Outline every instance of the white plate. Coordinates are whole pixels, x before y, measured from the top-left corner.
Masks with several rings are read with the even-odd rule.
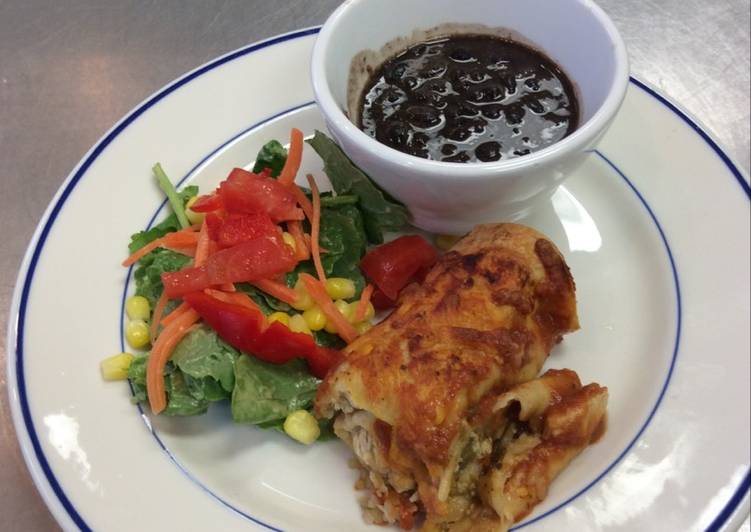
[[[308,59],[317,29],[308,29],[248,46],[195,70],[154,95],[129,114],[90,151],[60,189],[40,223],[23,262],[14,297],[7,343],[16,350],[8,359],[8,386],[20,444],[37,486],[59,522],[65,529],[148,530],[236,530],[254,528],[327,531],[368,529],[361,520],[346,449],[339,441],[305,448],[278,434],[231,424],[226,407],[214,406],[208,416],[190,419],[150,419],[129,403],[128,386],[100,380],[98,362],[121,348],[122,302],[129,274],[120,265],[129,235],[153,221],[162,199],[150,176],[150,165],[159,160],[173,177],[211,188],[235,165],[248,165],[259,147],[270,138],[285,139],[293,124],[308,133],[323,126],[308,83]],[[565,253],[577,283],[582,330],[566,338],[549,359],[550,367],[569,367],[610,388],[609,429],[601,441],[587,450],[556,480],[546,500],[517,527],[532,530],[734,530],[748,512],[749,462],[749,180],[706,133],[673,104],[637,80],[632,81],[623,109],[604,141],[582,170],[562,187],[551,204],[524,221],[549,235]],[[320,174],[321,162],[307,149],[304,168]]]

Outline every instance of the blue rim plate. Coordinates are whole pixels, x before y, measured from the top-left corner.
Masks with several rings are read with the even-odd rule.
[[[608,175],[635,202],[625,217],[636,211],[649,227],[669,278],[670,317],[664,325],[671,340],[639,420],[628,427],[628,437],[603,460],[600,468],[566,484],[566,488],[518,527],[532,529],[588,523],[599,529],[659,528],[665,523],[709,530],[734,529],[748,512],[749,471],[747,434],[721,454],[726,438],[694,444],[693,454],[680,453],[666,443],[696,428],[696,419],[717,431],[733,424],[748,427],[748,402],[733,411],[725,410],[723,391],[731,398],[748,400],[748,343],[725,334],[725,358],[701,359],[702,329],[717,335],[729,320],[748,326],[749,305],[734,299],[730,308],[720,306],[722,296],[734,291],[747,294],[749,180],[706,131],[684,111],[644,83],[633,78],[624,110],[589,164],[592,176]],[[64,368],[47,369],[38,362],[45,345],[37,332],[44,322],[44,292],[36,287],[55,286],[50,264],[63,247],[65,230],[81,222],[69,215],[71,203],[93,201],[97,192],[86,189],[112,164],[141,145],[137,139],[154,135],[147,127],[176,115],[193,101],[215,104],[209,95],[225,80],[237,79],[248,68],[272,70],[278,59],[293,55],[302,64],[319,28],[310,28],[268,39],[227,54],[185,75],[144,101],[97,143],[62,185],[39,224],[23,261],[11,309],[7,344],[16,348],[8,360],[8,385],[14,420],[26,462],[44,499],[64,529],[131,528],[136,501],[108,514],[95,509],[95,503],[115,503],[109,492],[129,493],[139,488],[120,468],[101,466],[95,459],[104,443],[93,437],[85,444],[86,423],[81,396],[67,394],[73,384]],[[179,482],[185,501],[196,501],[188,521],[193,527],[220,514],[230,528],[256,525],[274,530],[300,527],[274,518],[273,502],[248,503],[222,488],[221,478],[208,480],[195,451],[183,446],[173,424],[161,425],[129,404],[121,389],[112,400],[123,405],[118,415],[133,418],[117,426],[141,442],[131,451],[144,453],[143,467],[171,468],[180,474],[165,473],[167,488]],[[304,68],[293,74],[299,87],[285,96],[269,96],[266,106],[251,105],[230,89],[221,97],[251,110],[225,119],[189,152],[162,144],[146,157],[174,160],[182,181],[204,179],[212,165],[234,157],[232,149],[276,124],[285,127],[297,120],[317,123]],[[670,467],[649,481],[663,485],[639,511],[627,510],[639,501],[624,502],[633,492],[622,487],[645,481],[643,472],[667,463]],[[86,351],[78,371],[96,374],[96,362],[116,346],[94,339],[79,346]],[[154,222],[163,207],[152,193],[144,202],[143,215],[123,222],[131,231]],[[714,458],[704,463],[708,474],[692,477],[683,471],[696,466],[671,457],[700,457],[712,449]],[[693,394],[706,399],[705,406],[697,407],[689,400],[689,382],[706,376],[706,389]],[[593,184],[574,177],[566,194],[588,199]],[[711,281],[705,278],[718,263],[707,259],[714,252],[725,263],[738,263]],[[128,291],[129,272],[116,279],[114,307]],[[610,511],[621,516],[604,520],[597,501],[611,502]],[[667,504],[663,499],[670,490],[678,494],[679,503]],[[120,308],[117,322],[111,329],[116,339],[123,319]],[[112,385],[82,392],[111,394]],[[41,381],[49,379],[50,392],[40,392]],[[649,132],[645,134],[642,113],[649,117]],[[661,460],[650,454],[650,449],[662,449]],[[128,173],[110,178],[117,184]],[[143,418],[148,431],[136,428]],[[702,231],[723,236],[709,239]],[[700,298],[710,290],[716,296]],[[257,433],[253,444],[263,440]],[[712,201],[698,201],[704,195]]]

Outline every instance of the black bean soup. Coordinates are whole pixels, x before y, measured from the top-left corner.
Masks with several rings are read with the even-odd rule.
[[[479,35],[456,35],[449,37],[416,44],[387,61],[372,74],[363,91],[359,125],[362,130],[382,143],[403,152],[427,159],[455,162],[485,162],[510,159],[539,150],[562,139],[576,129],[579,119],[578,105],[572,84],[558,66],[543,54],[517,42],[496,37]]]

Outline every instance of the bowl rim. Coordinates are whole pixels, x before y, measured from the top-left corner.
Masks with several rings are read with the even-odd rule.
[[[505,161],[463,163],[431,160],[405,153],[379,142],[359,129],[344,113],[334,98],[325,72],[326,56],[330,41],[345,15],[352,7],[367,0],[345,0],[326,20],[314,45],[311,61],[311,80],[316,101],[335,136],[345,135],[360,148],[393,166],[420,169],[429,173],[450,173],[466,179],[496,177],[500,174],[516,172],[525,168],[543,166],[570,152],[582,150],[602,132],[618,112],[626,93],[629,77],[629,62],[625,44],[615,25],[601,7],[591,0],[572,0],[588,9],[601,25],[613,44],[614,68],[613,80],[605,98],[592,116],[571,134],[541,150]]]

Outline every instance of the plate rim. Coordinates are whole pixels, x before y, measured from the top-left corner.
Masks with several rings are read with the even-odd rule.
[[[101,137],[81,159],[60,186],[48,205],[38,223],[23,257],[16,280],[9,313],[6,343],[9,352],[6,363],[9,402],[14,425],[25,463],[40,494],[60,525],[73,524],[82,530],[91,530],[60,486],[48,462],[37,436],[25,391],[25,377],[23,369],[23,332],[27,299],[37,262],[59,212],[70,194],[91,165],[115,138],[144,112],[183,85],[223,64],[265,48],[291,40],[315,35],[321,30],[319,25],[280,34],[249,44],[213,59],[179,77],[153,93],[138,104]],[[747,174],[721,146],[711,133],[688,111],[648,83],[631,76],[629,81],[654,98],[680,118],[707,143],[730,171],[750,200],[751,194]],[[740,485],[706,530],[718,530],[729,522],[746,501],[751,483],[751,470],[748,470]]]

